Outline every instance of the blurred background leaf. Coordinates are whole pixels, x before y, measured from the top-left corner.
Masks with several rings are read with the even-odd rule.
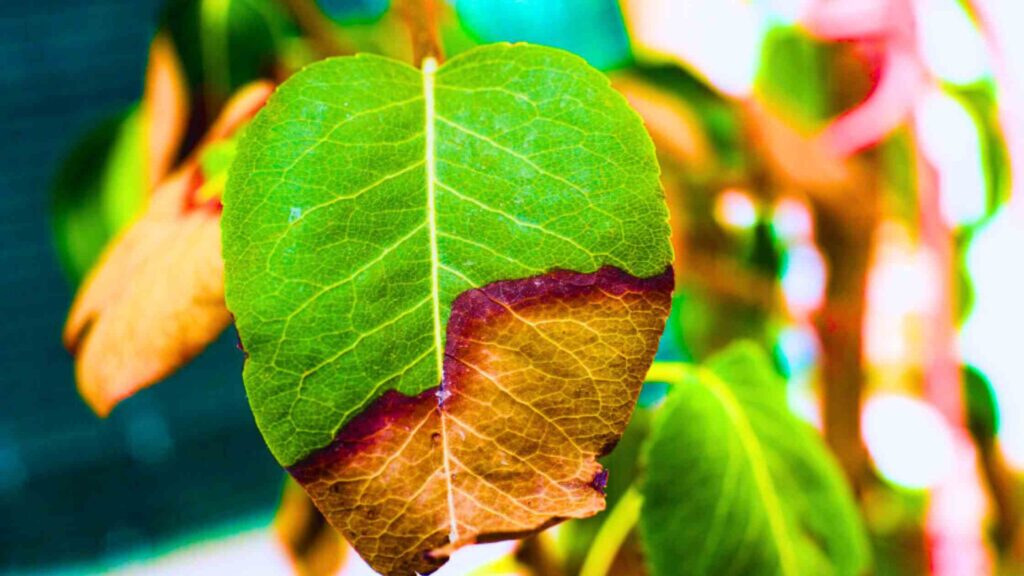
[[[646,469],[642,487],[644,501],[640,519],[643,541],[653,574],[862,574],[869,568],[870,554],[856,506],[837,466],[815,433],[788,412],[783,384],[762,352],[753,344],[735,344],[709,361],[705,369],[688,370],[672,389],[661,412],[656,416],[645,453]]]

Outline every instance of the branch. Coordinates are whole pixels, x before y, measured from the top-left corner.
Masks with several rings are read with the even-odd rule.
[[[425,59],[432,58],[439,64],[443,62],[444,55],[439,33],[438,18],[439,11],[437,3],[438,0],[399,0],[396,4],[409,29],[414,64],[420,66]]]

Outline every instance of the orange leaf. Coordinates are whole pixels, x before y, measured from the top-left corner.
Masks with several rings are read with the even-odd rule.
[[[224,303],[223,262],[221,258],[219,201],[196,203],[196,194],[205,181],[196,155],[156,189],[145,213],[112,242],[80,288],[65,326],[64,343],[76,355],[76,377],[82,397],[100,416],[106,416],[119,401],[169,375],[205,348],[231,321]],[[229,103],[216,126],[216,138],[228,137],[260,108],[274,87],[268,83],[257,83],[244,89]]]
[[[143,122],[147,152],[146,180],[150,189],[154,189],[163,179],[172,167],[187,129],[189,109],[188,89],[181,64],[172,41],[165,31],[155,36],[151,44],[145,82],[145,90],[143,100]]]
[[[671,269],[652,279],[638,279],[609,266],[591,274],[558,271],[534,278],[499,282],[461,294],[452,307],[445,352],[444,385],[411,398],[392,390],[384,394],[341,430],[334,442],[289,469],[318,506],[375,570],[391,575],[426,573],[438,568],[455,548],[468,544],[525,535],[570,517],[589,517],[604,508],[603,490],[607,475],[596,459],[609,451],[625,429],[668,313],[673,282]]]

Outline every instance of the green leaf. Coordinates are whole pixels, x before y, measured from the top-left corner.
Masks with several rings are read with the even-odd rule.
[[[147,194],[142,172],[144,152],[139,109],[136,104],[128,109],[105,121],[84,135],[74,146],[62,163],[53,184],[52,217],[54,240],[61,263],[73,283],[77,285],[89,270],[111,238],[135,217],[144,205]]]
[[[243,136],[225,195],[223,221],[228,298],[249,356],[244,374],[255,416],[273,453],[286,466],[330,442],[342,426],[389,387],[412,396],[439,383],[437,362],[452,301],[462,292],[500,280],[535,276],[557,268],[589,273],[609,264],[640,278],[660,274],[671,262],[667,217],[652,146],[638,118],[601,75],[567,52],[525,45],[492,45],[467,52],[426,74],[397,61],[369,55],[331,59],[307,68],[284,83]]]
[[[568,52],[525,45],[492,45],[465,52],[440,67],[428,59],[422,69],[371,55],[331,59],[311,66],[285,82],[243,135],[229,177],[222,220],[228,301],[248,355],[243,375],[256,421],[270,448],[375,570],[395,574],[427,573],[441,564],[453,548],[477,541],[527,534],[565,518],[591,516],[603,507],[604,474],[597,460],[622,436],[669,311],[672,280],[668,219],[652,145],[638,117],[602,75]]]
[[[705,368],[693,368],[672,392],[656,419],[646,452],[647,475],[642,489],[644,500],[640,526],[654,576],[671,574],[854,575],[865,573],[870,561],[867,545],[850,492],[839,469],[817,434],[787,411],[783,384],[771,367],[769,358],[756,346],[746,343],[733,346],[713,358]]]
[[[101,193],[105,219],[109,230],[116,233],[132,222],[144,208],[148,192],[144,171],[146,152],[141,107],[135,106],[121,125],[111,150],[109,160],[104,168]]]

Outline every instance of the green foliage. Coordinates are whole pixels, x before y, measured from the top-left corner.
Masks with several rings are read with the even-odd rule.
[[[53,183],[53,232],[58,254],[69,277],[76,284],[81,281],[110,239],[136,216],[145,203],[146,191],[142,169],[144,152],[139,107],[136,105],[95,127],[77,142],[63,162]]]
[[[966,420],[968,430],[980,446],[989,447],[993,446],[999,429],[999,412],[997,400],[991,384],[982,372],[972,366],[966,366],[962,368],[963,394],[965,400]]]
[[[161,24],[169,32],[181,59],[185,74],[193,93],[205,92],[209,103],[217,107],[234,91],[248,82],[269,76],[281,49],[282,41],[294,32],[293,25],[278,3],[272,0],[176,0],[169,3],[163,14]],[[216,109],[209,111],[212,116]]]
[[[647,473],[642,489],[644,500],[640,525],[652,572],[655,576],[689,574],[772,574],[787,575],[822,574],[858,575],[868,569],[869,553],[853,501],[839,469],[816,434],[787,411],[783,386],[765,354],[751,344],[738,344],[713,358],[706,367],[688,370],[655,419],[646,451]]]
[[[529,277],[559,268],[588,273],[610,264],[642,278],[662,272],[671,261],[667,216],[652,145],[638,117],[602,75],[576,57],[557,50],[525,45],[490,45],[461,54],[438,69],[421,71],[393,60],[366,55],[328,60],[305,69],[285,82],[243,136],[225,194],[223,222],[228,300],[249,356],[243,375],[258,424],[276,457],[285,465],[330,442],[337,430],[388,388],[412,395],[437,385],[440,374],[434,359],[442,345],[451,303],[461,292],[499,280]]]
[[[608,482],[605,489],[607,511],[614,510],[640,473],[640,454],[646,438],[649,433],[653,411],[643,408],[637,408],[627,428],[615,450],[601,460],[602,465],[608,470]],[[605,522],[610,521],[610,513],[604,513],[589,518],[577,520],[567,523],[563,529],[561,539],[564,543],[566,573],[577,574],[582,564],[595,542],[595,538]]]
[[[827,50],[829,46],[813,39],[799,28],[785,27],[774,27],[767,34],[755,86],[765,100],[774,104],[794,118],[806,123],[820,122],[833,112],[829,109],[829,94],[826,86],[828,70]]]

